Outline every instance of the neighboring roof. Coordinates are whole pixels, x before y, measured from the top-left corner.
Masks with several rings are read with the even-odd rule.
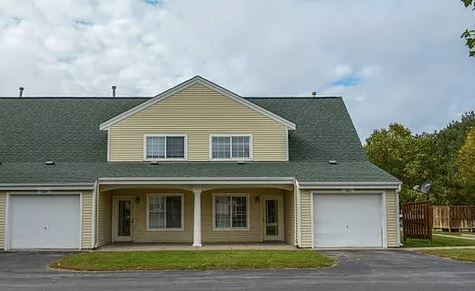
[[[210,81],[200,76],[195,76],[161,93],[153,98],[134,107],[102,123],[99,128],[102,130],[106,130],[112,125],[132,115],[145,109],[154,104],[164,100],[169,97],[196,84],[200,84],[210,89],[218,92],[224,96],[229,98],[235,101],[284,125],[290,130],[294,130],[296,126],[295,124],[274,113],[267,110],[253,103],[248,101],[237,94]]]
[[[303,182],[398,182],[396,178],[368,162],[354,127],[342,99],[338,97],[316,98],[287,97],[271,98],[247,97],[246,100],[297,124],[296,130],[289,132],[289,162],[250,162],[244,165],[225,162],[170,162],[153,165],[141,162],[107,162],[107,133],[98,129],[99,124],[150,99],[146,98],[0,98],[0,183],[93,182],[100,177],[293,177]],[[45,165],[46,160],[52,160],[57,163],[52,166]],[[337,160],[337,165],[330,165],[327,160]]]

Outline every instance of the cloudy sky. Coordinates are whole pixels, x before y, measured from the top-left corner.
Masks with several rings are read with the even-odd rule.
[[[451,120],[460,117],[463,112],[475,109],[475,58],[469,58],[460,35],[465,28],[475,27],[475,12],[465,9],[459,0],[314,1],[310,0],[280,1],[225,1],[93,0],[86,1],[58,0],[0,0],[0,96],[17,96],[19,86],[25,86],[25,96],[110,96],[110,85],[118,85],[118,96],[152,96],[196,74],[201,75],[244,96],[309,96],[314,89],[320,95],[340,95],[344,97],[361,138],[365,138],[373,129],[385,127],[391,122],[401,122],[416,132],[429,131],[443,127]]]

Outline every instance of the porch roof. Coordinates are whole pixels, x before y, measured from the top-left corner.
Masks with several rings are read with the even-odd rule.
[[[156,165],[138,162],[90,163],[58,162],[53,165],[47,165],[43,163],[5,163],[0,166],[1,183],[43,183],[54,182],[69,183],[88,182],[92,183],[99,178],[109,177],[120,178],[142,177],[147,178],[209,178],[262,178],[294,178],[301,182],[340,182],[344,183],[353,182],[391,182],[398,183],[397,179],[367,161],[352,161],[350,162],[338,162],[334,165],[327,162],[260,162],[240,164],[236,163],[177,162],[173,163],[160,163]]]

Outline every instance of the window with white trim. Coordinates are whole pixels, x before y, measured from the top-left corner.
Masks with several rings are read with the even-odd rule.
[[[186,135],[146,135],[145,138],[145,160],[172,159],[185,159],[186,155]]]
[[[211,136],[211,159],[220,160],[225,160],[229,159],[234,160],[246,160],[251,159],[251,135],[231,135],[229,136]]]
[[[148,194],[147,199],[147,225],[149,230],[183,230],[183,194]]]
[[[248,229],[248,215],[249,207],[248,195],[244,194],[215,194],[213,200],[214,198],[214,228],[218,230],[221,229]]]

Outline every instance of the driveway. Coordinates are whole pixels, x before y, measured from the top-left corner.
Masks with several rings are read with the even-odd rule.
[[[184,290],[297,290],[429,290],[473,290],[475,283],[475,264],[458,262],[433,257],[402,250],[396,251],[329,251],[324,253],[336,257],[339,265],[334,268],[318,270],[270,270],[248,271],[188,271],[184,272],[172,271],[150,272],[111,272],[107,273],[55,271],[47,269],[47,263],[57,259],[64,255],[59,253],[0,253],[0,290],[17,290],[21,289],[50,290],[163,290],[179,289]]]

